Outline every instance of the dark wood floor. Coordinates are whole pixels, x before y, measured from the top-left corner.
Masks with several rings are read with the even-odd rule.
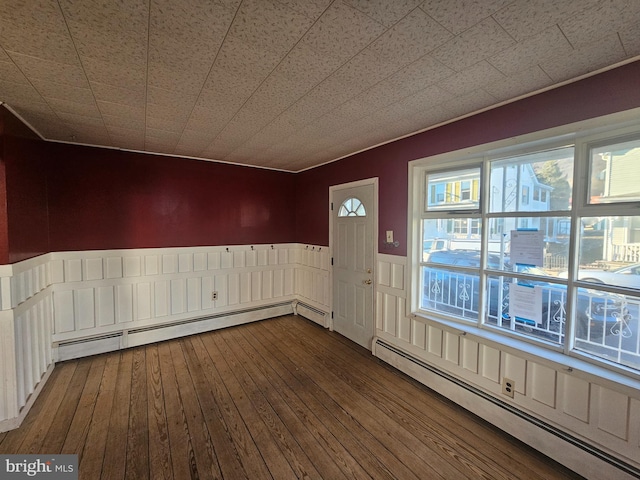
[[[509,479],[575,479],[580,477],[508,436],[378,360],[362,348],[299,317],[289,316],[190,337],[58,364],[20,429],[0,435],[0,453],[78,453],[81,479],[240,478],[292,478]]]

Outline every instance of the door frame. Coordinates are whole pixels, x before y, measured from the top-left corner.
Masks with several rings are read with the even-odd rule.
[[[330,332],[334,330],[334,321],[333,317],[334,307],[333,290],[334,292],[333,275],[333,252],[334,248],[333,241],[334,225],[333,212],[331,207],[334,200],[334,193],[339,190],[343,190],[357,187],[373,185],[373,229],[374,233],[373,246],[372,287],[373,304],[372,308],[373,318],[373,329],[372,336],[375,338],[377,315],[376,307],[377,303],[377,269],[379,228],[378,223],[378,216],[379,198],[378,191],[379,177],[370,178],[336,185],[329,186],[329,202],[328,206],[329,218],[329,254],[330,258],[329,281],[329,304],[331,313],[328,324]],[[335,208],[339,208],[339,205],[334,205]]]

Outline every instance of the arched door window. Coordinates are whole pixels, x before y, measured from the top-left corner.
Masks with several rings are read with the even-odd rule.
[[[352,197],[345,200],[340,207],[338,213],[338,217],[362,217],[366,216],[366,211],[364,206],[360,200],[354,197]]]

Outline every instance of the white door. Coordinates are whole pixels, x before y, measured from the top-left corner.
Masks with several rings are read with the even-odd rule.
[[[332,187],[331,203],[333,275],[333,329],[346,337],[370,350],[374,333],[374,250],[377,237],[376,226],[375,182],[362,185],[358,182],[358,186],[340,187]]]

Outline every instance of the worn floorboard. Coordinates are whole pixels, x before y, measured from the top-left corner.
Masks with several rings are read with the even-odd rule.
[[[58,364],[20,429],[0,434],[0,453],[77,453],[80,479],[207,479],[211,478],[248,479],[328,478],[335,479],[551,479],[565,480],[582,478],[375,358],[359,346],[300,317],[284,317]]]

